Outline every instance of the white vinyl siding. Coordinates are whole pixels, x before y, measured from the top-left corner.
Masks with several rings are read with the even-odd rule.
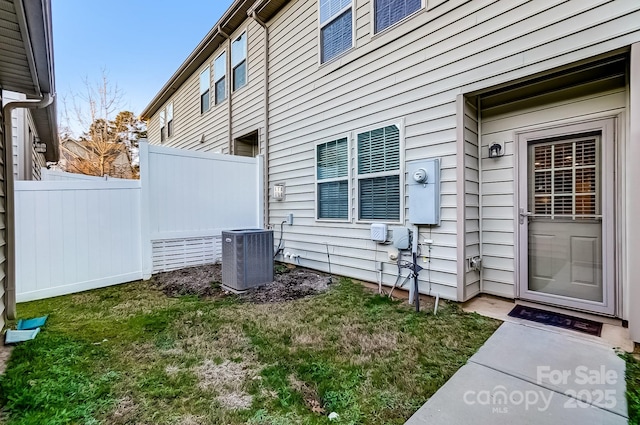
[[[317,186],[317,219],[328,219],[347,220],[349,217],[349,150],[347,138],[342,138],[337,140],[318,144],[316,148]]]
[[[479,205],[480,199],[479,192],[480,188],[479,181],[479,167],[480,163],[478,145],[478,115],[476,106],[466,101],[464,105],[464,160],[465,168],[464,173],[465,183],[465,215],[464,219],[465,239],[465,251],[464,260],[481,255],[480,248],[480,212]],[[480,272],[476,270],[468,270],[465,263],[465,295],[468,299],[480,293]]]
[[[400,129],[394,125],[368,131],[357,134],[357,165],[358,187],[358,220],[379,220],[396,222],[400,220]]]
[[[244,32],[232,42],[231,49],[231,59],[233,87],[233,91],[235,91],[247,84],[247,36],[246,32]]]
[[[377,279],[376,261],[384,263],[383,283],[393,285],[397,268],[388,259],[389,247],[381,247],[370,241],[370,225],[366,223],[317,222],[315,206],[315,145],[354,130],[397,118],[405,117],[403,154],[406,161],[433,158],[441,159],[441,226],[420,227],[420,237],[434,239],[431,255],[431,289],[446,298],[456,299],[458,278],[457,205],[457,94],[477,91],[523,78],[620,48],[639,40],[640,4],[622,1],[588,0],[579,3],[544,0],[532,2],[440,0],[426,0],[426,13],[417,13],[401,25],[372,37],[372,4],[366,0],[353,7],[357,47],[337,60],[318,68],[318,0],[301,0],[286,7],[270,23],[270,95],[269,184],[286,183],[287,200],[270,202],[270,225],[276,225],[292,212],[296,222],[284,234],[286,250],[301,254],[301,264],[328,271],[325,241],[330,245],[332,272],[371,282]],[[510,159],[506,156],[492,164],[500,170],[482,170],[484,177],[499,174],[499,182],[484,193],[484,229],[491,230],[493,225],[501,236],[513,235],[512,221],[501,220],[513,216],[513,196],[490,193],[513,185],[510,169],[505,165]],[[478,247],[478,221],[476,208],[469,210],[467,230],[469,255]],[[513,257],[513,247],[491,241],[492,232],[486,232],[484,248],[495,257]],[[513,282],[513,273],[502,273],[492,257],[482,257],[488,261],[488,280]],[[468,191],[471,198],[479,191],[473,184],[473,159],[470,154]],[[420,273],[420,287],[423,292],[430,290],[426,273]],[[471,273],[469,284],[478,288],[478,278]],[[476,143],[469,134],[469,150]],[[495,292],[513,294],[512,285],[508,291],[499,290]],[[514,147],[507,143],[507,155]]]
[[[349,49],[353,46],[353,12],[351,0],[319,0],[320,16],[320,58],[322,64],[333,59]]]
[[[210,84],[211,86],[210,77],[210,68],[207,66],[200,74],[200,110],[201,114],[202,114],[208,111],[210,107]]]
[[[218,56],[214,62],[214,88],[215,104],[217,105],[226,99],[226,73],[227,69],[226,52],[224,52],[219,56]]]
[[[390,27],[419,10],[422,6],[422,0],[374,0],[374,31],[377,33]]]

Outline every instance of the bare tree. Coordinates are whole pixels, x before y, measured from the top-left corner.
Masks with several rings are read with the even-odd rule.
[[[145,124],[131,112],[122,110],[123,93],[116,84],[111,83],[105,70],[102,70],[101,76],[98,82],[92,84],[86,77],[83,81],[85,90],[81,93],[73,93],[71,112],[66,97],[63,101],[64,108],[62,113],[63,131],[60,136],[63,160],[61,165],[66,171],[99,176],[107,174],[117,177],[134,178],[138,175],[136,160],[138,139],[146,135]],[[73,122],[84,130],[79,136],[75,137],[73,133]]]

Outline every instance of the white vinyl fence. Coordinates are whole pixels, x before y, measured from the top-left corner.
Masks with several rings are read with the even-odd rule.
[[[262,157],[248,158],[214,154],[206,154],[141,144],[140,149],[141,180],[98,179],[83,180],[58,172],[51,172],[49,181],[16,181],[16,282],[18,302],[39,299],[117,284],[150,277],[153,273],[215,262],[220,259],[220,233],[226,229],[262,227],[263,208],[262,189],[263,164]]]
[[[215,154],[203,155],[195,152],[153,146],[150,150],[141,149],[140,156],[141,163],[149,163],[148,174],[141,168],[141,178],[145,188],[145,182],[149,182],[147,194],[149,198],[145,203],[149,210],[143,210],[143,216],[148,217],[149,235],[145,240],[149,240],[152,254],[152,269],[154,273],[214,262],[221,258],[221,230],[262,227],[263,208],[262,191],[263,167],[261,157],[253,158]],[[149,264],[145,268],[145,274],[149,274]]]
[[[140,183],[136,181],[109,182],[105,181],[16,181],[15,185],[16,193],[16,279],[17,301],[21,301],[44,298],[106,286],[142,278],[142,264],[140,222]]]
[[[41,180],[44,181],[98,181],[127,180],[112,177],[106,175],[102,177],[96,176],[91,176],[80,174],[70,173],[62,171],[48,169],[43,167],[41,170]]]

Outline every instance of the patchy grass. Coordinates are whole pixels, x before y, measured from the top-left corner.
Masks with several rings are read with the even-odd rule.
[[[372,294],[345,278],[323,295],[283,303],[257,304],[243,302],[234,296],[206,300],[193,296],[170,298],[147,283],[141,282],[19,305],[20,317],[51,314],[45,330],[34,340],[14,349],[6,374],[0,378],[0,401],[7,424],[61,424],[65,423],[152,424],[328,424],[327,414],[336,411],[340,416],[339,424],[403,424],[479,347],[499,325],[497,321],[464,312],[454,303],[443,303],[436,317],[427,311],[416,315],[408,305]]]
[[[620,356],[626,361],[626,370],[627,398],[629,419],[629,423],[635,425],[640,423],[640,360],[633,354],[629,353],[625,353]]]

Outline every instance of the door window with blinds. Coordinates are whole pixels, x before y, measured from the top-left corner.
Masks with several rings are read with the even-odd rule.
[[[316,149],[317,209],[317,219],[349,220],[349,159],[348,138],[342,138],[340,139],[319,144]]]
[[[422,0],[374,0],[374,31],[377,33],[386,29],[414,13],[422,8]]]
[[[562,143],[553,142],[549,143],[534,144],[530,148],[532,152],[530,165],[533,176],[530,193],[530,210],[538,217],[546,217],[550,219],[597,220],[601,218],[600,204],[599,199],[600,194],[599,145],[595,136],[581,139],[576,139]]]
[[[358,219],[369,221],[380,220],[391,221],[400,221],[400,215],[401,202],[400,193],[400,128],[395,125],[388,126],[357,134],[357,173],[358,195]]]
[[[330,61],[349,49],[353,46],[353,21],[352,0],[319,0],[320,18],[320,52],[321,64]]]

